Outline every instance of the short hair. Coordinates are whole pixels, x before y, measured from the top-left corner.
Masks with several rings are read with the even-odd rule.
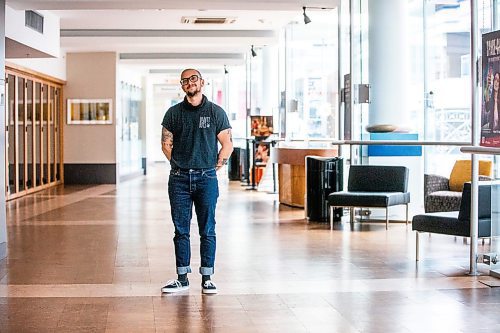
[[[181,73],[181,79],[183,75],[183,74],[188,71],[196,71],[201,79],[202,77],[201,72],[196,69],[190,68],[186,68],[188,69],[184,69]]]

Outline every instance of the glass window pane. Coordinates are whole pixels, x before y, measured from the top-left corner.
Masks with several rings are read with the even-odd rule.
[[[27,105],[26,114],[27,123],[26,124],[26,154],[27,176],[26,185],[28,189],[33,188],[34,184],[33,157],[34,157],[33,150],[33,105],[34,107],[33,98],[33,80],[27,80],[26,101]]]
[[[15,137],[16,130],[15,121],[16,119],[15,114],[16,100],[15,91],[16,84],[15,86],[16,78],[14,75],[8,75],[8,82],[7,91],[8,95],[7,112],[7,117],[6,122],[8,131],[7,138],[8,172],[8,186],[9,188],[8,193],[13,194],[16,192],[16,186],[15,186],[17,177],[16,176],[17,172],[16,165],[16,156],[15,152],[16,146]]]
[[[25,104],[24,100],[25,94],[25,79],[21,77],[18,77],[18,88],[17,101],[18,105],[17,130],[18,134],[17,139],[17,145],[18,167],[18,173],[19,177],[18,180],[19,188],[18,186],[19,191],[23,191],[25,188],[25,170],[24,172],[25,164],[24,158],[25,148],[25,124],[24,120],[25,114]]]
[[[425,15],[424,27],[425,43],[425,83],[426,91],[421,95],[426,96],[424,105],[425,139],[431,141],[460,141],[471,142],[471,124],[470,43],[470,3],[457,0],[445,5],[429,2],[425,2],[423,15]],[[425,150],[426,173],[434,173],[446,168],[445,160],[451,165],[461,154],[457,147],[430,147]]]
[[[35,92],[34,96],[35,108],[35,133],[34,137],[35,145],[34,143],[35,163],[35,185],[39,186],[43,183],[41,182],[42,176],[41,175],[42,169],[42,125],[42,114],[41,83],[36,81],[35,86]]]
[[[48,102],[48,87],[45,83],[43,86],[42,99],[42,115],[41,113],[42,119],[41,125],[42,135],[42,150],[41,148],[42,156],[42,162],[41,160],[42,168],[42,184],[47,184],[49,180],[48,177],[48,149],[49,145],[48,138],[48,115],[49,111]]]
[[[60,122],[62,113],[60,100],[61,94],[61,89],[56,87],[55,94],[55,100],[54,98],[55,104],[54,124],[55,130],[54,134],[55,142],[54,140],[55,148],[54,150],[55,154],[55,168],[54,172],[56,181],[60,181],[60,172],[61,164],[60,158],[61,154],[60,139],[61,141],[60,134]]]
[[[295,139],[316,138],[338,138],[338,47],[337,9],[332,10],[312,11],[308,14],[313,21],[308,25],[292,23],[287,27],[287,72],[289,76],[287,80],[287,95],[286,133],[287,137]]]
[[[49,118],[49,134],[48,132],[49,140],[49,150],[50,182],[55,182],[55,147],[56,149],[55,142],[56,138],[55,131],[54,119],[55,109],[55,88],[51,85],[50,89]]]

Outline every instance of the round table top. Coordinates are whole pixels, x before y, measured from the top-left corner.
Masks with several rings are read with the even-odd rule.
[[[280,164],[301,165],[305,165],[305,157],[308,156],[335,157],[338,156],[338,148],[300,148],[288,147],[284,148],[278,147],[271,147],[271,152],[270,157],[272,162]]]

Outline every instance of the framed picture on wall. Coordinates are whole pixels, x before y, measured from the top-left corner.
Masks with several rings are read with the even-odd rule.
[[[112,99],[67,99],[67,124],[113,124],[112,115]]]
[[[253,136],[257,139],[264,139],[268,137],[273,134],[273,116],[258,116],[250,116],[250,135]]]

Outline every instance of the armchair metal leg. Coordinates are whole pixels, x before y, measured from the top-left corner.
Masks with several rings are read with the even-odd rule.
[[[333,206],[329,206],[330,210],[330,219],[329,217],[330,224],[330,228],[332,231],[333,227],[333,220],[334,208]]]
[[[416,231],[416,261],[419,261],[419,233],[420,232]]]
[[[385,208],[386,212],[386,230],[388,230],[388,222],[389,224],[388,215],[388,208],[387,207]]]
[[[407,226],[409,222],[408,215],[409,217],[408,210],[409,212],[408,208],[408,204],[406,204],[406,222]]]
[[[354,207],[350,207],[350,223],[354,223]]]

